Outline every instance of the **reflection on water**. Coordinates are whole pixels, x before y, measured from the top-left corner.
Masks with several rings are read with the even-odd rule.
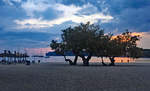
[[[150,58],[140,58],[133,60],[132,58],[122,57],[116,57],[115,59],[117,64],[118,63],[125,63],[132,62],[141,63],[145,63],[149,62],[150,64]],[[35,60],[36,61],[41,60],[41,62],[65,62],[64,57],[62,56],[52,56],[48,58],[43,58],[45,57],[41,58],[37,57],[38,58],[32,58],[34,57],[28,58],[30,61]],[[91,62],[101,62],[101,58],[93,57],[92,57],[90,61]],[[109,58],[103,58],[105,62],[110,62]],[[73,61],[74,57],[73,56],[69,56],[66,58],[72,59]],[[82,62],[82,60],[79,56],[78,61],[78,62]]]

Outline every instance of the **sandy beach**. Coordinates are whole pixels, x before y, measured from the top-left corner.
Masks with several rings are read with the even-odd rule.
[[[79,65],[77,66],[71,66],[66,63],[62,63],[58,62],[60,63],[49,63],[33,64],[29,66],[27,66],[23,64],[11,65],[4,65],[0,64],[0,91],[150,91],[150,63],[143,63],[117,64],[117,66],[113,67],[107,67],[94,65],[87,67]]]

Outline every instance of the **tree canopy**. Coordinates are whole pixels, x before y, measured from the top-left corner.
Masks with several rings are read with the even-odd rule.
[[[103,58],[103,57],[109,57],[109,58],[111,62],[109,65],[115,65],[115,59],[113,58],[120,56],[124,56],[129,57],[136,58],[140,57],[142,53],[141,52],[142,48],[137,47],[137,46],[136,42],[140,40],[140,36],[138,35],[132,35],[132,33],[127,30],[123,33],[119,35],[113,36],[113,34],[104,34],[104,30],[99,27],[101,26],[92,24],[91,25],[89,21],[88,23],[84,24],[81,23],[80,25],[73,27],[69,27],[63,30],[62,31],[62,36],[61,34],[62,41],[60,42],[58,42],[54,40],[51,41],[50,47],[56,51],[56,53],[61,54],[65,59],[67,62],[68,60],[71,65],[76,65],[78,58],[78,57],[82,57],[83,65],[89,66],[89,62],[92,56],[95,56]],[[69,59],[66,58],[65,52],[68,52],[66,51],[70,51],[75,55],[75,59],[73,61]],[[102,60],[102,64],[105,65],[106,65],[103,61],[103,59]]]

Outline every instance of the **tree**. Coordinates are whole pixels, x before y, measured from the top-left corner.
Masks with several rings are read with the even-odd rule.
[[[106,65],[103,60],[103,57],[109,57],[109,58],[111,62],[109,65],[111,66],[115,65],[115,57],[121,56],[125,56],[135,58],[139,57],[141,53],[141,48],[138,48],[136,42],[140,40],[140,36],[132,35],[132,33],[130,32],[128,32],[128,30],[120,35],[114,36],[111,34],[104,34],[104,30],[99,27],[99,25],[90,24],[90,22],[89,22],[85,24],[81,24],[75,27],[69,27],[63,30],[62,31],[62,36],[61,34],[62,41],[58,43],[57,41],[53,40],[52,41],[50,45],[52,49],[54,49],[56,53],[60,54],[65,57],[65,61],[70,61],[68,62],[72,65],[76,65],[79,56],[80,58],[81,56],[83,63],[83,65],[88,66],[89,64],[89,62],[93,55],[94,56],[101,57],[103,66],[104,65]],[[75,56],[74,60],[72,61],[71,59],[67,59],[65,54],[67,51],[71,51]],[[136,53],[137,52],[139,53]]]
[[[131,47],[128,52],[128,57],[133,58],[133,60],[142,56],[143,54],[143,49],[138,47]]]
[[[50,46],[58,53],[64,56],[64,57],[66,61],[65,55],[65,51],[69,51],[73,52],[73,53],[75,56],[74,62],[69,59],[72,64],[75,65],[76,65],[78,57],[81,57],[84,65],[88,66],[89,65],[89,61],[94,54],[95,46],[97,44],[97,40],[96,40],[99,35],[100,31],[102,31],[99,27],[98,25],[90,24],[89,22],[85,24],[83,24],[81,23],[80,25],[72,28],[70,27],[66,29],[62,30],[62,32],[63,32],[61,36],[62,36],[62,41],[60,43],[56,43],[58,42],[53,40]]]
[[[130,31],[129,33],[127,29],[126,32],[122,33],[122,34],[115,37],[116,38],[112,37],[110,40],[107,48],[107,54],[110,60],[111,61],[110,66],[114,66],[115,64],[114,65],[115,61],[115,57],[119,56],[134,57],[132,58],[139,57],[141,54],[141,48],[137,47],[137,43],[136,42],[140,40],[140,36],[138,35],[133,35]],[[139,53],[136,53],[137,52]]]
[[[77,58],[78,56],[82,58],[83,62],[83,64],[87,66],[89,65],[89,61],[93,55],[94,53],[95,46],[93,45],[96,45],[96,40],[98,32],[101,31],[98,25],[90,24],[89,22],[85,24],[80,24],[80,25],[73,28],[70,27],[64,30],[63,31],[62,38],[62,42],[66,43],[67,49],[68,49],[74,53]],[[77,60],[75,60],[74,62],[75,64]]]
[[[66,48],[66,44],[62,43],[63,42],[59,43],[57,41],[53,40],[52,39],[50,46],[51,48],[55,50],[56,53],[62,55],[64,57],[65,61],[68,61],[70,65],[74,65],[74,62],[73,64],[72,60],[66,58],[65,52],[69,50]]]
[[[110,39],[108,35],[104,35],[104,30],[102,30],[100,31],[99,32],[96,37],[95,42],[95,46],[94,44],[95,47],[93,51],[94,51],[94,55],[101,58],[102,62],[102,65],[105,66],[107,65],[104,63],[103,57],[104,57],[108,56],[106,54],[106,50],[108,43],[109,39]]]

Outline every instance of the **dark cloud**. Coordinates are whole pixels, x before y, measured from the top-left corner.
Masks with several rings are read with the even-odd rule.
[[[4,0],[0,0],[0,6],[4,6],[6,4],[2,1]]]
[[[124,10],[125,9],[130,8],[139,9],[137,8],[142,8],[146,7],[150,5],[150,1],[148,0],[108,0],[110,1],[106,0],[108,1],[105,0],[105,4],[106,4],[108,8],[109,6],[109,11],[113,14],[118,14]]]
[[[128,29],[132,31],[141,32],[146,32],[150,31],[150,13],[149,14],[150,6],[150,0],[73,0],[67,1],[69,0],[63,0],[63,3],[67,5],[74,4],[80,6],[84,5],[85,4],[89,3],[96,7],[101,12],[106,8],[108,9],[107,12],[108,13],[114,17],[114,19],[113,21],[109,23],[101,24],[102,27],[105,28],[106,32],[112,32],[117,29],[119,33],[125,30],[126,29]]]
[[[47,33],[33,32],[9,32],[3,31],[1,30],[0,34],[1,38],[0,40],[1,48],[12,47],[12,48],[19,47],[29,47],[27,48],[32,47],[44,47],[49,43],[51,39],[53,39],[58,35],[54,34]]]
[[[21,4],[27,2],[27,0],[22,0],[22,2],[16,2],[12,0],[8,0],[11,1],[12,5],[11,5],[3,0],[0,0],[0,47],[3,48],[8,47],[6,48],[19,46],[26,47],[40,47],[45,46],[49,43],[51,39],[56,39],[54,38],[60,37],[61,31],[63,29],[69,26],[76,24],[70,21],[69,21],[59,25],[55,25],[55,26],[50,28],[34,29],[25,29],[15,30],[16,25],[14,21],[15,20],[21,20],[31,18],[37,18],[42,17],[43,20],[52,20],[58,18],[58,16],[62,14],[62,12],[57,11],[53,10],[55,9],[49,8],[45,11],[41,12],[36,11],[32,12],[36,15],[33,17],[29,17],[26,12],[21,6]],[[51,0],[49,3],[49,0],[46,0],[43,2],[49,4],[50,2],[55,3],[61,3],[67,5],[71,5],[82,6],[86,4],[89,4],[95,7],[88,7],[91,8],[87,10],[96,10],[90,13],[96,12],[102,12],[110,15],[115,18],[110,22],[106,23],[101,23],[102,28],[103,28],[108,32],[112,32],[117,31],[117,33],[123,32],[126,28],[134,32],[149,32],[150,30],[150,12],[149,14],[150,6],[150,0]],[[84,11],[80,13],[83,13],[87,15],[89,14],[89,11],[87,14],[87,12],[83,10]]]
[[[129,3],[130,2],[127,2],[122,5],[126,6],[125,5],[127,6],[125,7],[122,6],[121,8],[118,7],[119,10],[120,8],[119,12],[119,13],[115,11],[117,9],[115,9],[110,12],[113,12],[114,20],[113,22],[104,25],[107,27],[110,29],[110,28],[114,29],[116,28],[120,30],[118,31],[122,31],[126,29],[129,29],[135,32],[148,32],[150,29],[150,25],[149,27],[150,23],[150,13],[148,12],[150,9],[150,3],[148,6],[148,3],[144,2],[143,2],[144,4],[142,5],[142,1],[141,4],[139,2],[141,2],[138,0],[137,0],[138,2],[137,3],[136,0],[134,2],[133,1]],[[110,9],[113,9],[113,6],[111,6],[112,8]]]

